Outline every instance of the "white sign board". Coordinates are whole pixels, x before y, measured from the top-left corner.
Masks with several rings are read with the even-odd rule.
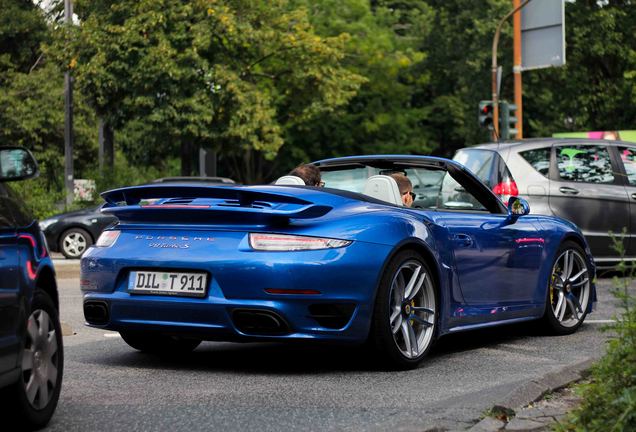
[[[565,52],[565,7],[564,0],[531,0],[521,11],[522,51],[522,70],[527,70],[562,66],[566,63]]]
[[[91,179],[74,179],[74,201],[93,201],[95,195],[96,189],[96,185],[95,180]]]

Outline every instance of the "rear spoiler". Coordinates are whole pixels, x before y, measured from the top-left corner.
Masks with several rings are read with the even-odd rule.
[[[168,186],[160,184],[122,188],[105,192],[101,194],[106,202],[100,211],[117,217],[121,222],[144,223],[180,223],[267,224],[287,222],[291,219],[311,219],[323,216],[332,210],[331,206],[319,205],[297,197],[290,193],[261,191],[242,187],[217,186],[179,185]],[[292,188],[283,188],[288,191]]]

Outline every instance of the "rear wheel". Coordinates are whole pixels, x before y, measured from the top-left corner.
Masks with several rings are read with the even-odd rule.
[[[546,308],[543,320],[550,331],[556,334],[570,334],[575,332],[580,326],[585,318],[590,300],[591,286],[590,273],[584,252],[578,244],[571,242],[565,242],[560,248],[554,261],[547,291]]]
[[[54,412],[57,405],[61,388],[63,369],[63,355],[62,334],[57,311],[51,299],[45,292],[38,290],[34,295],[32,306],[32,312],[28,319],[26,332],[20,358],[21,372],[17,382],[2,391],[2,405],[8,408],[6,412],[12,419],[9,424],[19,425],[20,429],[31,430],[42,428],[48,423]]]
[[[412,251],[405,251],[396,255],[388,265],[382,279],[376,299],[371,334],[376,348],[392,367],[400,369],[407,369],[416,367],[430,349],[435,339],[437,315],[437,295],[432,274],[424,259],[418,254]]]
[[[120,333],[124,341],[131,347],[140,351],[150,353],[162,355],[181,354],[193,351],[201,342],[201,340],[195,339],[189,339],[163,335],[150,334],[139,332],[122,331]]]
[[[90,247],[93,243],[92,238],[88,232],[80,228],[71,228],[63,233],[60,238],[59,247],[60,252],[67,258],[72,259],[79,259],[89,246]]]

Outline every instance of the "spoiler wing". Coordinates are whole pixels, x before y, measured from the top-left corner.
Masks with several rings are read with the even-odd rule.
[[[241,224],[268,224],[276,222],[286,222],[290,219],[311,219],[323,216],[332,210],[332,206],[320,205],[284,192],[269,192],[247,189],[242,187],[183,185],[147,185],[110,190],[101,194],[106,202],[100,211],[118,217],[121,222],[144,223],[212,223]]]

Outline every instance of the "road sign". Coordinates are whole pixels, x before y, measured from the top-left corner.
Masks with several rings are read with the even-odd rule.
[[[566,63],[565,50],[565,33],[564,0],[531,0],[521,11],[522,51],[522,69],[527,70],[562,66]]]

